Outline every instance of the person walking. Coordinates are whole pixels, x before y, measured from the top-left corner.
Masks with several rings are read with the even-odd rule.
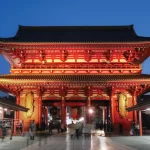
[[[75,132],[75,127],[73,121],[72,122],[72,123],[68,125],[69,131],[71,136],[71,140],[72,139]]]
[[[34,138],[36,130],[36,125],[34,120],[33,119],[30,125],[30,140],[34,140]]]
[[[23,123],[21,119],[20,121],[19,127],[22,137],[23,135]]]
[[[52,128],[53,124],[51,120],[49,123],[49,134],[53,135],[52,134]]]
[[[139,125],[140,124],[136,123],[135,128],[135,132],[136,136],[139,136]]]
[[[80,136],[79,132],[80,128],[80,123],[77,122],[75,126],[75,130],[77,139],[79,139],[79,134]]]

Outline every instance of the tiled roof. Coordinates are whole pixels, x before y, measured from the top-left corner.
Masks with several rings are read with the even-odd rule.
[[[19,111],[17,110],[22,111],[23,111],[27,112],[29,109],[24,107],[20,105],[14,104],[16,103],[11,102],[11,99],[1,98],[0,99],[0,106],[11,109],[12,110]]]
[[[9,42],[127,42],[150,41],[150,37],[142,37],[137,35],[134,30],[133,25],[128,25],[126,26],[19,26],[17,33],[14,37],[8,38],[0,38],[0,41]]]
[[[150,107],[150,101],[147,101],[133,106],[132,107],[128,107],[127,110],[127,111],[131,112],[129,111],[135,111],[133,110],[139,111],[140,110],[144,110]]]
[[[0,82],[2,79],[19,80],[38,80],[55,81],[65,81],[69,82],[78,81],[97,81],[101,82],[108,81],[121,81],[132,80],[130,81],[139,80],[148,80],[146,79],[150,80],[150,75],[140,74],[142,75],[42,75],[34,74],[32,75],[1,75],[0,78]]]

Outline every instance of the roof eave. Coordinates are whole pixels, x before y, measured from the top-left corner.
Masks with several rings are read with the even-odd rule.
[[[150,102],[146,102],[144,103],[138,104],[131,107],[129,107],[126,109],[128,112],[136,110],[136,111],[139,110],[144,110],[150,107]]]
[[[57,44],[65,44],[63,45],[68,44],[72,45],[75,44],[113,44],[111,45],[115,44],[114,45],[118,44],[119,45],[124,44],[128,45],[129,44],[150,44],[150,40],[148,41],[123,41],[111,42],[113,41],[107,42],[26,42],[12,41],[14,42],[6,41],[0,41],[0,44],[11,44],[9,45],[13,44],[11,45],[15,44],[22,45],[28,45],[26,44],[31,45],[42,45]]]

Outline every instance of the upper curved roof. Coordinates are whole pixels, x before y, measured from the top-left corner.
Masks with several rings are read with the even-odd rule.
[[[10,38],[0,38],[1,43],[2,42],[77,42],[81,43],[88,42],[135,42],[146,41],[150,41],[150,37],[146,37],[138,36],[135,32],[133,25],[121,26],[20,26],[19,24],[19,28],[15,36]]]

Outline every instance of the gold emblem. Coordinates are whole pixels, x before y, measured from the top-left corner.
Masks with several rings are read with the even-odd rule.
[[[28,92],[26,95],[25,100],[25,107],[30,109],[28,111],[26,114],[28,118],[31,118],[33,114],[34,110],[34,94],[32,92]]]
[[[118,105],[119,108],[118,108],[120,116],[124,118],[127,116],[127,110],[126,109],[128,104],[127,97],[125,93],[120,93],[118,97],[118,103],[119,107]]]

